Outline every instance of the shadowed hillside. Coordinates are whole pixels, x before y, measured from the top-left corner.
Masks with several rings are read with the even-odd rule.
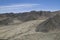
[[[38,26],[36,30],[37,32],[41,31],[42,32],[46,32],[54,30],[59,30],[60,28],[60,15],[58,14],[56,14],[56,15],[50,18],[49,18],[44,22],[39,25]]]

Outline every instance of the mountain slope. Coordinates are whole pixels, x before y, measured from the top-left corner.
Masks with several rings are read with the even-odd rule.
[[[27,33],[31,31],[31,33],[35,31],[36,26],[42,22],[46,20],[35,20],[33,21],[29,21],[18,25],[14,25],[3,27],[0,28],[0,38],[4,39],[8,39],[16,37],[21,35],[22,34]]]
[[[50,18],[49,18],[45,21],[39,25],[37,27],[36,31],[39,32],[39,31],[42,32],[42,31],[45,32],[56,30],[60,30],[60,15],[58,14],[56,14],[56,15]]]

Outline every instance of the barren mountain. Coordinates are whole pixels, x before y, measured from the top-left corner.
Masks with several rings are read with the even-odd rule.
[[[60,40],[60,12],[58,11],[54,12],[46,11],[30,11],[32,12],[19,13],[13,14],[15,13],[10,13],[0,14],[0,40]]]
[[[44,19],[45,19],[50,17],[54,15],[55,13],[56,15],[56,13],[48,11],[33,11],[29,12],[19,13],[8,13],[0,14],[0,24],[3,25],[13,24],[17,22],[21,23],[24,22],[32,20],[34,20],[41,19],[39,20]],[[4,23],[3,24],[3,22],[4,22]]]

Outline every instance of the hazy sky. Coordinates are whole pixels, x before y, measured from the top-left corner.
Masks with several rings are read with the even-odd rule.
[[[40,10],[44,10],[48,11],[46,10],[51,11],[60,10],[60,0],[0,0],[0,13],[4,13],[9,12],[7,13],[12,12],[25,12],[27,11],[38,10],[36,11]]]

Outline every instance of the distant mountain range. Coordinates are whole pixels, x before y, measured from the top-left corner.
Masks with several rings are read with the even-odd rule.
[[[15,21],[19,22],[17,21],[21,22],[20,23],[32,20],[43,19],[49,18],[55,15],[56,14],[60,13],[59,11],[54,12],[46,11],[33,11],[29,12],[19,13],[8,13],[0,14],[0,24],[3,25],[13,24],[16,23]]]

